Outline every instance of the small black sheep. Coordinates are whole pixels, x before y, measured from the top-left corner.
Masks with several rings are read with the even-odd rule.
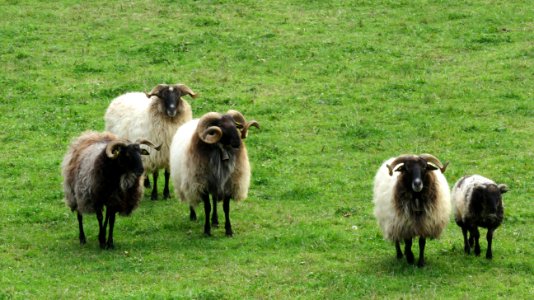
[[[493,233],[501,224],[504,216],[502,195],[508,191],[506,184],[497,184],[493,181],[480,175],[472,175],[461,178],[454,186],[452,192],[452,203],[454,207],[455,217],[455,221],[462,229],[464,240],[464,251],[469,255],[470,249],[474,246],[475,255],[479,256],[481,251],[479,241],[480,233],[478,227],[488,228],[487,237],[488,247],[486,253],[486,259],[492,259],[492,245]],[[468,230],[470,235],[468,239],[467,235]]]

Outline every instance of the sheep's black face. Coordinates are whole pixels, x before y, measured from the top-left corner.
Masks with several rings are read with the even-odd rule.
[[[180,90],[176,88],[172,87],[168,87],[159,91],[158,96],[161,100],[164,108],[165,113],[171,118],[175,117],[178,111],[181,104],[180,102],[182,94]]]
[[[241,146],[241,141],[240,132],[237,128],[234,120],[231,116],[227,115],[223,115],[216,126],[220,127],[223,133],[222,137],[219,142],[226,146],[230,146],[237,149]]]
[[[472,196],[479,205],[475,208],[479,213],[490,221],[494,221],[501,217],[503,213],[502,198],[501,192],[497,186],[493,184],[476,187],[473,191],[473,195]]]
[[[120,147],[119,151],[119,155],[117,158],[119,167],[126,173],[129,172],[133,172],[135,175],[140,176],[143,174],[144,170],[143,164],[141,158],[141,154],[145,155],[148,154],[147,150],[143,149],[142,150],[138,144],[129,144],[128,146],[124,146]]]
[[[423,179],[425,178],[427,170],[428,171],[436,170],[437,168],[432,165],[427,163],[424,159],[420,158],[415,158],[404,161],[403,165],[396,169],[403,174],[402,180],[404,181],[404,186],[411,186],[414,192],[421,192],[424,187]]]

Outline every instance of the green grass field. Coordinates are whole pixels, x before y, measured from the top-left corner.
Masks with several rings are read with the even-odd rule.
[[[138,1],[34,1],[0,0],[0,144],[0,299],[59,298],[300,299],[435,299],[530,299],[534,298],[534,245],[532,200],[534,193],[534,4],[530,1]],[[215,229],[211,238],[204,237],[202,222],[189,222],[188,208],[173,195],[172,200],[152,202],[147,190],[142,204],[129,218],[117,217],[114,251],[98,249],[98,225],[94,215],[84,218],[88,244],[79,246],[76,216],[64,205],[60,164],[70,141],[86,129],[104,130],[103,115],[111,99],[127,91],[147,91],[160,82],[185,83],[201,96],[190,101],[195,116],[233,108],[260,122],[261,130],[251,129],[247,143],[253,174],[248,200],[231,204],[234,238],[225,238],[223,228]],[[394,246],[383,239],[373,214],[372,187],[374,174],[384,159],[401,154],[427,152],[451,163],[446,174],[451,186],[463,175],[478,173],[508,185],[511,191],[505,195],[505,222],[495,232],[493,260],[464,255],[461,231],[452,220],[441,239],[427,242],[427,266],[421,269],[396,260]],[[486,250],[486,239],[481,237],[482,251]]]

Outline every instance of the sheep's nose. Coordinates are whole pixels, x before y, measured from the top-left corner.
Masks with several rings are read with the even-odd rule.
[[[170,109],[167,110],[167,115],[170,117],[172,117],[176,116],[176,112],[177,113],[175,109],[170,108]]]
[[[421,179],[418,178],[414,180],[412,184],[412,189],[416,192],[420,192],[423,188],[423,184],[421,180]]]

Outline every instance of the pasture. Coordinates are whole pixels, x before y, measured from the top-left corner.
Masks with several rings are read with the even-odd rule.
[[[534,13],[532,1],[246,1],[43,1],[1,0],[0,5],[0,268],[0,299],[50,298],[309,299],[407,298],[534,299],[534,245],[532,200],[534,195]],[[76,216],[64,205],[60,164],[70,141],[85,130],[104,130],[103,115],[112,98],[129,91],[148,91],[160,82],[188,84],[200,97],[189,100],[195,118],[209,111],[239,110],[262,125],[260,130],[252,129],[246,141],[253,172],[248,200],[231,204],[234,237],[226,238],[222,227],[213,231],[213,237],[203,237],[203,211],[199,209],[199,222],[189,222],[187,207],[173,194],[170,200],[151,201],[149,189],[132,217],[117,217],[114,250],[101,250],[98,245],[98,224],[93,214],[85,217],[87,245],[79,246]],[[478,173],[508,185],[511,191],[504,195],[505,221],[495,232],[492,261],[463,254],[462,234],[452,219],[441,238],[427,242],[425,268],[417,268],[396,260],[394,245],[384,241],[373,214],[372,187],[374,174],[384,159],[404,153],[431,153],[451,164],[445,174],[451,187],[464,174]],[[483,254],[486,246],[484,229],[481,240]]]

